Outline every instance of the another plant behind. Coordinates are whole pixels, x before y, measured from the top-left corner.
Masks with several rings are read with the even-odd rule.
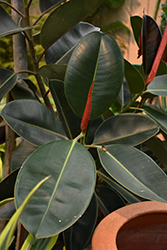
[[[36,24],[29,28],[29,9],[31,1],[25,5],[25,28],[17,27],[0,6],[0,35],[8,35],[17,32],[23,32],[27,40],[34,70],[24,72],[35,75],[43,100],[39,97],[33,83],[28,79],[23,78],[30,88],[23,86],[19,83],[19,72],[14,72],[1,68],[0,88],[1,98],[9,91],[15,100],[7,104],[0,113],[3,118],[16,133],[24,139],[15,150],[11,162],[11,174],[0,183],[0,199],[2,200],[14,197],[17,210],[34,186],[46,177],[51,176],[38,190],[29,203],[21,217],[21,222],[30,234],[21,249],[47,249],[49,243],[55,235],[63,235],[65,249],[83,249],[87,244],[95,227],[99,206],[104,216],[125,204],[147,200],[155,200],[167,203],[167,178],[165,173],[152,158],[142,151],[146,146],[155,154],[160,166],[165,169],[167,165],[166,156],[166,145],[155,136],[160,132],[166,137],[167,131],[167,114],[161,107],[146,103],[147,99],[151,100],[156,96],[166,96],[167,67],[163,60],[167,37],[167,28],[165,28],[163,37],[157,24],[151,17],[144,15],[143,19],[137,16],[131,17],[131,22],[135,38],[139,46],[139,55],[143,56],[143,64],[135,66],[123,59],[121,50],[114,38],[91,25],[80,21],[91,11],[106,1],[91,1],[85,0],[81,2],[77,0],[53,2],[39,1],[42,14],[55,7],[41,28],[40,41],[44,49],[40,57],[36,58],[31,30]],[[116,100],[120,105],[115,116],[111,110]],[[46,65],[39,69],[39,61],[45,56]],[[51,105],[49,91],[55,103],[56,111]],[[120,89],[126,88],[126,83],[128,87],[128,97],[124,95],[125,91]],[[9,213],[13,211],[13,203],[9,208]],[[3,26],[3,19],[7,25]],[[46,93],[44,82],[48,90]]]

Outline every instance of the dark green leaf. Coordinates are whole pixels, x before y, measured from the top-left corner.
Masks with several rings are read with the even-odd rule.
[[[143,108],[143,109],[147,115],[153,119],[160,127],[167,135],[167,113],[165,112],[163,112],[163,110],[159,108],[149,104],[146,104],[148,105]]]
[[[159,26],[153,18],[149,16],[144,14],[143,20],[142,35],[142,41],[143,59],[143,63],[145,75],[149,74],[149,73],[151,69],[161,40],[162,36]]]
[[[92,105],[90,119],[95,119],[107,110],[115,100],[119,93],[123,80],[124,62],[121,50],[119,46],[115,40],[111,36],[101,32],[95,31],[83,37],[75,48],[73,53],[68,64],[65,79],[65,93],[68,101],[71,107],[76,114],[80,117],[82,117],[85,107],[89,90],[92,83],[94,80],[94,84],[92,94]]]
[[[81,131],[80,130],[80,125],[81,119],[77,116],[74,113],[71,109],[66,99],[64,92],[64,83],[60,81],[55,80],[51,80],[49,83],[49,87],[52,95],[58,112],[59,118],[67,135],[68,135],[68,138],[72,139],[79,135]]]
[[[167,66],[165,62],[163,61],[161,61],[158,68],[156,76],[163,75],[167,74]]]
[[[88,208],[87,209],[80,219],[71,227],[64,232],[66,250],[83,250],[88,242],[88,241],[90,238],[94,229],[97,217],[98,210],[98,206],[96,197],[94,194]]]
[[[38,147],[34,146],[36,145],[31,144],[26,141],[23,140],[15,149],[12,155],[10,167],[12,172],[13,171],[16,169],[20,168],[25,160],[26,160],[28,156],[34,152]]]
[[[55,7],[60,5],[62,3],[66,1],[64,0],[46,0],[48,1],[44,0],[39,0],[39,3],[40,9],[42,13],[45,12],[45,13],[49,11],[53,8],[55,8]]]
[[[82,37],[91,32],[99,29],[88,23],[82,22],[80,22],[70,30],[56,42],[50,47],[47,50],[45,54],[45,59],[47,64],[51,64],[55,63],[62,64],[67,64],[73,51],[73,50]]]
[[[11,91],[12,96],[14,100],[22,99],[26,99],[37,100],[34,94],[29,88],[18,82],[17,82],[13,89]]]
[[[5,204],[5,205],[0,208],[0,220],[9,220],[15,212],[16,211],[15,206],[15,205],[14,201],[11,201]]]
[[[136,196],[136,195],[131,192],[114,180],[102,167],[98,172],[97,171],[99,177],[104,180],[107,184],[117,191],[127,202],[132,203],[140,202],[141,201],[141,197]]]
[[[167,156],[167,150],[166,146],[160,139],[156,137],[152,137],[152,138],[145,142],[145,144],[153,153],[159,160],[167,170],[167,159],[166,154]]]
[[[81,144],[74,140],[63,140],[59,141],[51,142],[42,146],[33,153],[25,162],[20,170],[15,188],[15,197],[17,206],[18,208],[33,186],[41,180],[45,176],[51,176],[39,189],[27,206],[21,218],[22,222],[36,239],[55,235],[68,228],[80,218],[87,208],[93,194],[96,180],[96,167],[93,159],[89,153]]]
[[[131,16],[130,19],[131,24],[135,40],[138,46],[139,46],[139,38],[141,33],[142,23],[142,18],[139,16]]]
[[[91,145],[93,141],[95,133],[97,129],[104,120],[102,116],[99,117],[94,120],[91,120],[89,123],[86,134],[86,139],[85,137],[86,144],[87,144]]]
[[[125,78],[129,89],[132,94],[136,94],[142,92],[144,89],[145,85],[144,80],[142,76],[138,70],[131,64],[126,60],[124,58],[125,66]]]
[[[96,193],[98,201],[98,203],[104,215],[106,216],[110,213],[121,207],[125,206],[126,204],[122,197],[113,189],[106,186],[98,185],[100,186],[96,186]]]
[[[6,69],[2,68],[0,68],[0,77],[1,75],[0,80],[0,102],[1,100],[5,94],[9,92],[16,84],[19,77],[18,74]]]
[[[70,0],[59,8],[52,12],[44,24],[41,31],[41,43],[44,48],[48,48],[51,45],[61,37],[69,30],[73,27],[80,21],[84,19],[88,14],[106,1],[107,0],[84,0],[80,1],[76,0]]]
[[[116,144],[121,144],[136,145],[140,144],[156,134],[157,133],[159,129],[157,125],[153,120],[146,116],[138,114],[121,114],[123,115],[118,115],[110,118],[102,123],[97,130],[95,136],[93,144],[103,145]]]
[[[151,93],[155,95],[166,96],[167,98],[167,73],[166,75],[156,76],[150,84],[148,85],[147,89],[146,93],[147,92]]]
[[[18,169],[14,171],[4,179],[0,182],[0,201],[4,200],[5,199],[14,197],[14,187],[17,175],[19,170]]]
[[[0,6],[0,37],[6,36],[9,35],[14,35],[14,34],[22,32],[29,29],[31,29],[34,27],[30,27],[22,28],[18,26],[17,25],[8,14],[3,8],[4,7]]]
[[[12,129],[18,134],[26,140],[38,146],[40,146],[50,141],[63,139],[67,139],[67,138],[59,120],[56,117],[47,107],[40,103],[36,101],[30,100],[18,100],[11,102],[6,105],[1,112],[2,116]]]
[[[33,92],[36,93],[37,92],[37,88],[35,84],[29,79],[25,78],[23,78],[26,83]]]
[[[59,80],[64,81],[65,74],[67,66],[65,65],[49,64],[50,65],[45,65],[40,68],[40,73],[42,76],[46,85],[49,86],[49,79],[51,80],[55,79]]]
[[[103,148],[98,148],[99,157],[102,164],[104,168],[108,173],[111,176],[119,183],[131,192],[146,199],[154,200],[163,202],[167,202],[167,177],[165,173],[161,169],[151,158],[142,152],[128,145],[116,144],[118,145],[113,145],[107,146],[107,151],[103,151]]]

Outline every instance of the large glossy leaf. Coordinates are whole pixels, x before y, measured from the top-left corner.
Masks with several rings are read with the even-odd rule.
[[[148,105],[143,108],[143,109],[146,114],[154,120],[165,133],[167,133],[167,113],[165,112],[161,109],[157,107],[152,106],[154,105],[146,104]]]
[[[118,145],[113,145],[107,146],[107,151],[105,151],[101,148],[98,149],[100,160],[104,168],[113,178],[127,189],[136,194],[146,199],[154,200],[163,202],[167,202],[167,177],[165,173],[161,169],[151,158],[142,152],[128,145],[116,144]]]
[[[80,22],[70,30],[56,42],[50,47],[47,50],[45,54],[45,60],[47,64],[51,64],[55,63],[62,64],[67,64],[74,49],[76,45],[80,40],[83,36],[91,32],[96,30],[100,30],[100,29],[95,27],[92,25],[88,23],[82,22]]]
[[[46,0],[48,1],[44,0],[39,0],[39,3],[40,9],[43,14],[43,12],[47,13],[46,12],[51,10],[51,9],[56,7],[57,6],[58,6],[62,3],[66,1],[64,0]]]
[[[80,21],[84,19],[88,14],[106,1],[107,0],[91,0],[91,2],[88,0],[84,0],[80,1],[76,0],[70,0],[65,4],[60,7],[62,8],[59,8],[52,12],[44,24],[41,31],[41,43],[44,48],[46,48],[53,44],[56,41],[61,37],[69,30],[73,27]]]
[[[88,242],[88,241],[90,238],[94,229],[97,217],[98,211],[98,207],[97,200],[95,195],[93,195],[92,199],[89,205],[89,206],[81,218],[71,227],[64,232],[64,236],[66,248],[66,250],[83,250]]]
[[[110,118],[102,123],[97,130],[95,136],[93,144],[103,145],[116,144],[120,144],[137,145],[147,140],[158,132],[159,129],[157,125],[153,120],[148,117],[144,115],[136,114],[121,114],[123,115],[118,115]]]
[[[65,131],[68,136],[68,138],[72,139],[79,135],[81,131],[80,130],[80,125],[81,119],[77,116],[75,114],[71,109],[66,99],[64,92],[64,83],[60,81],[55,80],[51,80],[49,83],[49,87],[52,95],[58,112],[59,118],[62,123],[63,127]]]
[[[136,195],[128,190],[113,179],[104,169],[105,168],[101,168],[101,169],[97,171],[99,177],[102,179],[117,192],[129,203],[136,203],[141,201],[142,199],[142,198]]]
[[[104,215],[106,216],[110,213],[121,207],[125,206],[126,204],[122,197],[113,189],[109,187],[100,185],[98,186],[96,186],[96,193],[98,201],[99,206],[101,209]]]
[[[35,240],[33,236],[30,234],[29,234],[24,242],[24,244],[22,246],[21,250],[52,250],[57,241],[59,235],[56,235],[52,237],[41,239]]]
[[[16,179],[18,173],[18,169],[14,171],[4,179],[0,182],[0,201],[1,201],[5,199],[14,197],[14,187]]]
[[[144,80],[142,76],[138,70],[131,64],[126,60],[124,58],[125,66],[125,78],[129,89],[132,94],[136,94],[142,92],[144,89],[145,85]]]
[[[148,85],[147,89],[146,93],[147,92],[151,93],[155,95],[166,96],[167,98],[167,73],[166,75],[158,76],[154,78],[152,82]]]
[[[94,161],[89,153],[81,144],[74,140],[62,140],[48,143],[36,150],[25,162],[20,170],[15,188],[15,195],[17,207],[21,204],[24,199],[31,188],[33,186],[42,178],[49,175],[52,177],[39,189],[30,202],[22,215],[21,220],[24,225],[36,239],[55,235],[66,229],[80,218],[86,209],[90,201],[94,191],[94,187],[96,179],[96,170]]]
[[[1,75],[0,80],[0,102],[1,100],[5,94],[13,88],[16,84],[19,77],[18,74],[6,69],[2,68],[0,68],[0,77]]]
[[[142,23],[142,18],[139,16],[131,16],[130,19],[131,24],[135,40],[138,46],[139,46],[139,38],[141,33]]]
[[[27,157],[35,151],[38,147],[34,145],[29,143],[29,142],[23,140],[15,149],[12,155],[10,167],[12,172],[13,171],[16,169],[21,167],[23,163],[27,158]]]
[[[50,79],[55,79],[59,80],[64,81],[65,74],[67,66],[65,65],[49,64],[50,65],[45,65],[40,68],[40,73],[42,76],[46,85],[49,86],[49,79],[52,80]]]
[[[119,93],[123,79],[124,66],[124,62],[120,48],[116,41],[111,36],[101,32],[95,31],[85,36],[81,39],[79,43],[76,47],[72,55],[68,64],[65,79],[65,93],[68,101],[71,107],[76,114],[80,117],[82,117],[85,107],[87,100],[88,93],[91,85],[94,80],[94,84],[92,92],[92,105],[90,119],[95,119],[107,110],[115,100]]]
[[[32,29],[34,27],[30,27],[22,28],[18,26],[17,25],[8,14],[1,5],[0,8],[0,37],[6,36],[9,35],[14,35],[14,34],[22,32],[28,29]]]
[[[28,203],[32,197],[38,189],[44,182],[48,180],[49,177],[46,177],[43,179],[38,183],[36,185],[28,194],[23,201],[23,202],[14,214],[8,223],[3,231],[0,236],[0,249],[7,250],[9,246],[11,240],[14,234],[16,226],[17,226],[17,221],[18,223],[19,218],[23,212]]]
[[[103,121],[104,121],[103,116],[98,117],[97,119],[93,120],[90,121],[87,129],[85,141],[86,141],[86,144],[91,145],[93,141],[95,133],[97,129]]]
[[[162,36],[160,29],[158,25],[153,18],[149,16],[144,14],[143,20],[142,33],[142,41],[143,59],[143,65],[145,74],[148,74],[150,71],[154,60],[160,43]]]
[[[1,114],[6,121],[13,130],[22,137],[26,140],[38,146],[40,146],[50,141],[63,139],[67,139],[64,131],[59,120],[56,117],[47,107],[40,103],[36,101],[30,100],[19,100],[8,103],[1,112]]]

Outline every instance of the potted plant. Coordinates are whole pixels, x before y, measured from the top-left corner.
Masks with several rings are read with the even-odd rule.
[[[166,44],[167,28],[163,30],[163,36],[155,21],[149,15],[144,15],[143,19],[137,16],[131,18],[134,34],[143,58],[143,65],[133,65],[124,59],[120,47],[114,38],[88,23],[80,22],[88,13],[105,1],[82,1],[73,0],[69,1],[39,1],[42,14],[31,27],[29,11],[32,1],[24,1],[24,15],[12,6],[21,16],[20,26],[16,25],[0,5],[0,30],[1,36],[22,32],[28,44],[29,51],[32,61],[32,68],[13,72],[4,68],[0,69],[1,75],[0,82],[1,98],[8,93],[8,102],[2,110],[1,115],[4,120],[10,127],[23,141],[16,147],[11,160],[11,174],[0,183],[1,206],[7,203],[11,217],[13,210],[13,199],[17,210],[0,236],[0,249],[8,249],[17,222],[19,218],[29,234],[20,249],[50,249],[59,242],[63,242],[63,246],[67,249],[82,249],[87,246],[95,226],[98,212],[98,204],[105,215],[129,203],[136,203],[144,200],[167,201],[167,177],[163,170],[143,149],[143,144],[154,152],[162,167],[166,167],[165,156],[167,147],[155,136],[160,132],[166,137],[167,130],[166,113],[162,108],[146,103],[147,98],[152,99],[158,95],[166,96],[166,87],[167,71],[164,52]],[[52,10],[42,25],[40,32],[36,36],[31,33],[42,16]],[[34,43],[39,35],[43,51],[40,57],[36,57]],[[125,98],[119,97],[122,86],[128,86],[129,96]],[[38,91],[31,78],[25,77],[23,73],[35,76],[38,87]],[[38,66],[44,55],[46,65]]]

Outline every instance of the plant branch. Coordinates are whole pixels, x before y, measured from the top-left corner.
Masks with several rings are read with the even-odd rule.
[[[36,78],[41,94],[47,107],[54,113],[54,111],[49,99],[49,98],[46,94],[46,92],[45,87],[40,74],[39,73],[39,66],[38,61],[36,57],[34,46],[33,38],[32,34],[32,30],[27,30],[28,37],[31,38],[28,40],[28,44],[31,58],[33,66],[34,72],[34,74]],[[29,8],[26,6],[24,7],[25,17],[25,26],[30,26],[29,12]]]
[[[27,8],[30,8],[30,6],[33,0],[30,0],[28,4],[27,3]]]
[[[4,4],[8,6],[16,12],[23,18],[24,18],[24,15],[17,9],[9,3],[5,1],[0,1],[0,4]]]

